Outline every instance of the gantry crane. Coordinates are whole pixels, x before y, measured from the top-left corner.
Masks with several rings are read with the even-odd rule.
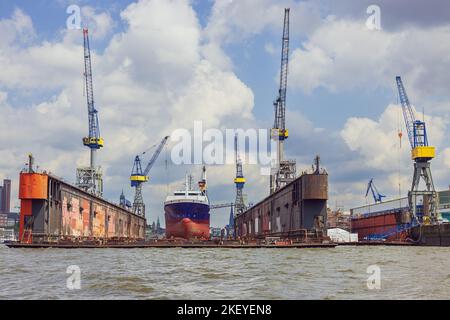
[[[145,216],[145,206],[142,194],[142,184],[149,181],[149,177],[148,175],[153,165],[164,147],[166,143],[170,136],[165,136],[162,140],[153,154],[147,165],[143,171],[139,155],[136,156],[134,162],[130,178],[131,183],[131,187],[135,187],[135,195],[132,209],[134,213],[141,216]]]
[[[435,156],[435,147],[429,146],[427,136],[426,126],[424,121],[416,120],[413,108],[411,106],[405,89],[401,77],[397,75],[396,81],[406,127],[411,148],[411,157],[414,162],[414,171],[411,189],[408,193],[409,206],[412,217],[420,223],[436,222],[437,218],[437,206],[436,201],[437,197],[431,173],[430,162]],[[418,207],[418,200],[422,200],[422,204],[423,208],[419,215],[417,211]],[[425,189],[420,191],[419,186],[421,180],[425,181]]]
[[[367,188],[365,196],[366,198],[368,195],[369,191],[371,191],[375,203],[382,202],[382,198],[386,197],[386,196],[379,193],[373,181],[373,177],[369,182]]]
[[[276,166],[271,173],[270,186],[270,192],[273,193],[291,181],[295,178],[296,165],[295,161],[289,160],[284,160],[284,141],[288,138],[289,134],[285,124],[286,120],[285,114],[286,106],[287,79],[288,71],[289,47],[289,18],[290,8],[285,9],[282,43],[281,61],[280,84],[277,98],[274,102],[275,116],[274,124],[271,133],[272,138],[277,142],[277,161]]]
[[[103,191],[103,184],[102,175],[100,167],[96,167],[96,151],[105,145],[102,137],[101,139],[98,118],[98,112],[95,106],[94,99],[91,56],[88,29],[84,27],[83,31],[84,47],[84,68],[85,88],[85,92],[87,100],[88,116],[88,123],[89,129],[88,136],[83,138],[83,144],[90,149],[90,167],[85,167],[77,168],[77,186],[89,192],[102,197]]]

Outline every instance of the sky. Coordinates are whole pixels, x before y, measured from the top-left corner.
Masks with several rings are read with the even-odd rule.
[[[289,7],[291,23],[286,125],[291,135],[285,144],[286,157],[297,161],[297,173],[309,169],[315,156],[319,155],[329,175],[329,207],[348,209],[374,200],[364,197],[368,181],[373,178],[378,190],[389,198],[405,196],[410,185],[413,170],[406,133],[399,144],[398,131],[406,132],[397,95],[394,76],[401,75],[410,99],[420,118],[426,118],[430,144],[436,146],[437,156],[432,162],[432,171],[437,190],[448,189],[450,182],[450,143],[448,139],[450,102],[450,3],[446,1],[380,0],[375,3],[380,9],[380,29],[369,28],[366,22],[373,14],[366,9],[375,2],[356,0],[304,0],[100,0],[96,1],[72,0],[2,0],[0,7],[0,179],[12,178],[13,206],[18,206],[17,194],[19,173],[31,151],[40,168],[74,183],[76,167],[88,165],[89,151],[80,141],[87,133],[87,111],[83,88],[82,31],[67,28],[68,7],[75,4],[81,8],[81,24],[90,29],[95,99],[105,146],[99,151],[98,160],[104,172],[105,197],[117,203],[122,189],[130,201],[134,196],[128,180],[135,157],[181,127],[191,131],[195,121],[202,121],[205,128],[270,128],[273,123],[273,102],[277,95],[284,8]],[[201,165],[176,165],[170,160],[173,143],[169,143],[150,172],[150,181],[143,188],[148,222],[159,218],[164,226],[163,203],[166,195],[181,187],[186,171],[200,178]],[[234,201],[234,165],[213,165],[207,167],[210,203],[224,203]],[[268,177],[261,175],[259,165],[244,164],[244,171],[247,181],[244,191],[247,202],[256,203],[268,194]],[[224,226],[228,220],[229,209],[211,212],[212,226]],[[150,157],[148,151],[143,157],[144,163]]]

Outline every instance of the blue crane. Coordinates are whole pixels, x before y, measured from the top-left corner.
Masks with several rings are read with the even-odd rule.
[[[290,8],[285,8],[284,19],[282,41],[281,63],[280,74],[280,80],[278,94],[277,98],[273,103],[275,111],[275,115],[273,127],[271,131],[271,138],[277,142],[277,165],[276,170],[273,170],[270,181],[270,192],[273,193],[288,183],[295,179],[296,163],[292,160],[284,160],[284,142],[290,134],[286,128],[286,118],[285,114],[286,108],[287,79],[288,74],[289,52],[289,21]]]
[[[368,195],[369,191],[371,191],[375,203],[382,202],[382,198],[386,197],[386,196],[379,193],[373,181],[373,177],[369,182],[367,188],[365,196],[366,198]]]
[[[235,157],[236,175],[234,181],[236,189],[235,206],[236,215],[242,214],[246,208],[243,195],[243,190],[246,180],[243,174],[243,167],[241,159],[239,155],[238,142],[238,137],[236,133],[234,142],[235,152]]]
[[[83,138],[83,143],[91,149],[99,149],[104,146],[104,142],[100,135],[99,123],[98,118],[98,112],[95,107],[94,99],[93,86],[91,59],[90,46],[89,42],[88,29],[84,27],[83,31],[84,41],[84,50],[85,86],[87,102],[88,111],[89,129],[89,133],[88,137]]]
[[[101,139],[98,118],[98,112],[95,108],[93,86],[92,65],[88,29],[84,28],[83,30],[84,66],[85,90],[87,102],[88,114],[88,136],[83,138],[83,144],[90,149],[90,167],[77,168],[77,184],[80,188],[97,195],[101,196],[103,191],[103,184],[102,175],[100,169],[96,167],[96,151],[105,145],[102,137]]]
[[[409,140],[412,150],[419,148],[419,150],[427,150],[421,147],[428,147],[428,142],[426,129],[424,121],[416,120],[413,108],[411,106],[407,94],[400,76],[397,76],[396,79],[401,105]],[[418,155],[422,152],[418,152],[417,151]],[[415,159],[414,154],[412,159]],[[434,154],[430,157],[433,158]]]
[[[274,102],[275,113],[275,117],[273,129],[276,129],[278,132],[278,139],[282,141],[288,138],[288,131],[285,126],[285,113],[286,103],[287,81],[288,69],[289,47],[289,15],[290,9],[286,7],[285,11],[283,32],[282,41],[282,47],[280,75],[280,83],[278,95],[277,99]]]
[[[143,171],[142,169],[141,160],[138,154],[137,157],[136,155],[130,178],[131,183],[131,187],[135,187],[135,195],[133,205],[133,212],[138,215],[145,216],[145,205],[143,200],[142,191],[142,184],[149,181],[149,177],[148,175],[151,169],[155,162],[168,140],[170,136],[165,136],[162,140],[153,154],[147,165]]]
[[[437,195],[435,190],[430,167],[430,160],[435,157],[435,147],[429,146],[426,128],[424,121],[416,120],[414,111],[411,105],[402,81],[401,77],[397,75],[396,82],[406,127],[411,148],[411,157],[414,162],[414,171],[412,185],[408,195],[410,212],[413,218],[418,220],[420,223],[425,222],[435,222],[437,219]],[[417,204],[419,199],[421,199],[426,212],[426,218],[417,214]],[[425,181],[426,189],[419,190],[420,180]]]

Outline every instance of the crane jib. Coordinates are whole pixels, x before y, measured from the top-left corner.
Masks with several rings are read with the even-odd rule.
[[[285,125],[285,114],[286,102],[287,82],[288,66],[289,54],[289,14],[290,10],[287,8],[285,12],[283,28],[282,47],[281,57],[280,76],[280,84],[277,98],[274,103],[275,112],[274,129],[279,129],[278,138],[282,140],[286,139],[288,135]]]
[[[88,109],[89,135],[83,139],[84,144],[92,149],[98,149],[103,146],[103,140],[100,136],[100,133],[98,117],[98,112],[95,108],[94,99],[93,89],[92,68],[90,49],[88,30],[87,28],[83,29],[84,47],[84,64],[85,70],[84,74],[85,78],[85,84],[87,104]]]
[[[404,119],[408,134],[409,141],[411,146],[411,155],[413,160],[423,161],[427,161],[435,157],[435,148],[429,145],[427,135],[426,126],[424,121],[416,120],[415,118],[414,111],[411,105],[402,81],[400,76],[396,76],[396,81]]]

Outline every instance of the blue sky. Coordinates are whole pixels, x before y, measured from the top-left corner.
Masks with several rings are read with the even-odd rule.
[[[3,136],[0,165],[0,176],[16,178],[28,152],[33,151],[40,165],[73,182],[75,168],[87,161],[88,152],[79,141],[87,129],[82,78],[81,33],[65,28],[68,4],[78,4],[82,9],[83,23],[88,24],[92,35],[94,86],[101,127],[107,145],[99,155],[106,177],[106,197],[116,199],[123,188],[130,199],[132,194],[127,181],[134,155],[154,144],[164,135],[179,127],[191,128],[194,120],[203,120],[208,127],[227,128],[268,128],[273,122],[273,102],[278,89],[283,8],[291,7],[291,32],[289,85],[287,101],[287,125],[292,134],[286,144],[287,156],[298,160],[298,172],[309,168],[315,155],[320,154],[330,179],[330,207],[338,204],[346,209],[368,201],[364,196],[366,183],[373,176],[381,192],[391,197],[397,196],[399,181],[405,194],[412,171],[405,139],[402,150],[398,148],[397,131],[403,124],[397,104],[395,75],[402,75],[412,102],[421,113],[424,108],[429,123],[430,141],[438,147],[438,157],[433,163],[437,189],[448,188],[450,146],[446,139],[450,104],[448,68],[450,64],[450,11],[446,2],[437,0],[426,6],[420,1],[379,1],[382,30],[369,30],[366,26],[368,1],[326,1],[227,0],[55,1],[4,1],[0,2],[0,35],[5,40],[0,49],[0,109],[4,116],[1,124]],[[172,167],[166,171],[164,164],[165,151],[154,168],[152,181],[144,190],[150,221],[161,215],[162,202],[167,192],[178,186],[186,171],[199,172],[199,167]],[[210,168],[210,195],[212,202],[228,202],[234,199],[233,166],[215,166]],[[248,180],[245,190],[251,203],[259,201],[268,191],[266,178],[259,176],[257,166],[244,166]],[[223,225],[229,216],[225,209],[213,217],[213,225]]]
[[[264,120],[273,117],[272,101],[275,97],[277,92],[277,73],[279,69],[279,51],[281,31],[267,30],[269,31],[253,37],[244,43],[234,44],[225,46],[226,53],[232,58],[235,72],[239,78],[251,88],[255,96],[255,114],[257,118]],[[296,91],[289,91],[288,102],[292,109],[301,111],[304,115],[320,126],[332,129],[338,129],[342,126],[342,122],[350,116],[358,116],[377,117],[387,103],[392,102],[394,92],[388,92],[388,90],[361,90],[337,94],[318,89],[314,94],[306,94]],[[5,1],[0,4],[0,18],[10,17],[16,8],[20,8],[32,18],[37,34],[35,41],[52,41],[61,37],[60,31],[64,26],[68,16],[65,11],[69,4],[90,5],[101,11],[108,11],[115,23],[114,32],[122,32],[126,27],[120,19],[120,12],[134,1],[59,1],[39,0],[31,2],[23,0],[21,1]],[[202,26],[206,28],[213,1],[192,1],[193,7]],[[101,52],[108,46],[109,36],[101,41],[94,44],[95,50]],[[301,46],[301,37],[291,37],[291,49]],[[271,55],[263,47],[270,42],[275,48],[275,52]],[[338,109],[333,113],[333,117],[323,117],[324,113],[330,112],[329,107]],[[283,17],[281,12],[280,21]]]

